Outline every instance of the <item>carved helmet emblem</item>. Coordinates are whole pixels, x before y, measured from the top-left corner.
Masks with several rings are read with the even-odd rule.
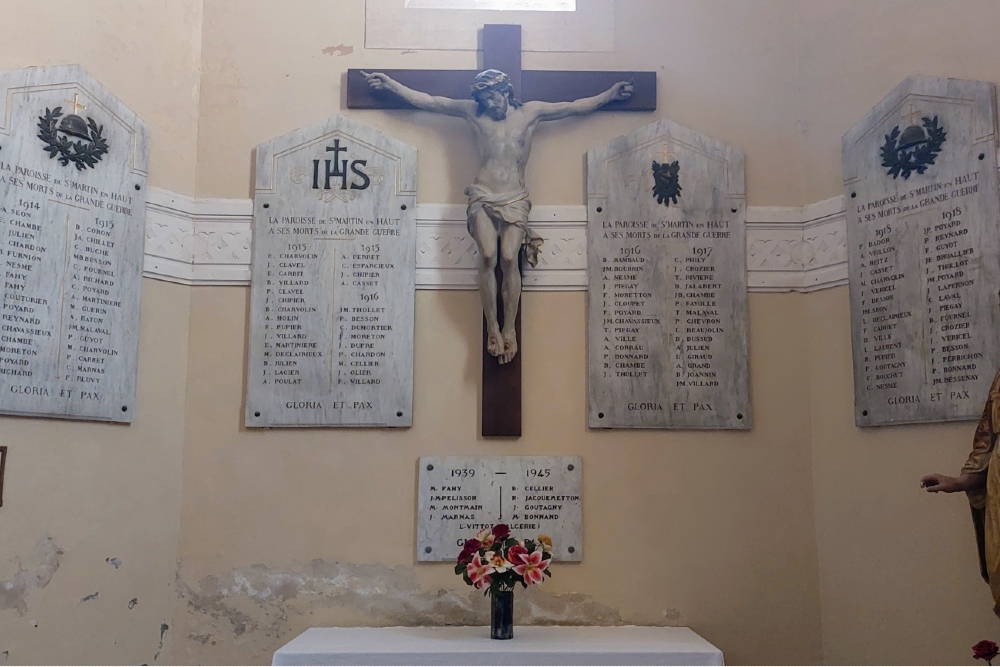
[[[948,134],[939,123],[938,116],[931,117],[925,116],[920,119],[921,125],[916,125],[916,117],[921,114],[910,106],[910,113],[906,114],[910,123],[901,133],[899,124],[887,135],[880,152],[883,167],[887,168],[887,174],[895,179],[901,176],[907,181],[912,173],[922,174],[935,163]]]
[[[94,168],[108,151],[109,146],[103,134],[103,126],[98,126],[93,118],[84,119],[77,113],[87,107],[79,103],[79,95],[74,95],[74,99],[66,102],[73,106],[73,113],[63,117],[62,106],[51,110],[46,108],[45,115],[39,117],[38,136],[45,145],[44,149],[51,159],[57,159],[65,167],[72,162],[78,170],[82,171],[88,168]]]

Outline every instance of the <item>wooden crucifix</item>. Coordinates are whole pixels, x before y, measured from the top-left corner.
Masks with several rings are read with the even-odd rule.
[[[530,204],[522,176],[535,123],[600,110],[653,111],[656,107],[656,72],[564,71],[521,71],[521,33],[519,25],[485,25],[483,31],[483,72],[456,70],[383,70],[373,74],[354,69],[347,70],[347,107],[354,109],[421,109],[467,118],[473,125],[485,161],[475,183],[465,191],[469,198],[469,229],[481,252],[480,287],[484,310],[482,406],[482,435],[486,437],[519,437],[521,433],[521,355],[516,352],[521,339],[520,266],[525,256],[533,265],[542,239],[528,229],[527,220]],[[505,153],[518,152],[521,182],[512,188]],[[496,132],[490,122],[507,122],[507,128]],[[512,130],[521,138],[508,146]],[[511,303],[504,306],[503,294],[509,294]],[[508,116],[509,104],[518,109]],[[512,316],[516,325],[506,326]],[[487,271],[492,262],[495,273]],[[475,102],[469,92],[475,90]]]

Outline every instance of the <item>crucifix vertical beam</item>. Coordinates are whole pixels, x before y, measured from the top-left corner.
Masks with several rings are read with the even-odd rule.
[[[483,368],[482,372],[481,435],[485,437],[520,437],[522,433],[522,398],[521,363],[526,345],[521,332],[521,308],[519,303],[515,325],[520,348],[517,355],[507,364],[500,364],[497,358],[487,352],[488,336],[485,315],[483,321],[482,352]],[[519,25],[485,25],[483,29],[483,69],[497,69],[505,72],[510,77],[516,97],[521,91],[521,31]],[[504,326],[503,316],[502,289],[497,290],[497,310],[500,327]],[[498,263],[496,270],[497,285],[502,285],[502,272]]]

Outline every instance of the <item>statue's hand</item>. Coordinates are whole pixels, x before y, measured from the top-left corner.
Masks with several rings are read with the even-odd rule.
[[[630,99],[634,91],[633,81],[622,81],[615,84],[612,89],[613,91],[612,101],[625,101]]]
[[[364,76],[371,89],[375,91],[392,91],[394,82],[389,76],[379,72],[372,73],[368,73],[362,70],[360,73]]]
[[[924,476],[921,480],[921,487],[932,493],[942,492],[947,493],[952,493],[966,490],[959,479],[941,474],[932,474]]]

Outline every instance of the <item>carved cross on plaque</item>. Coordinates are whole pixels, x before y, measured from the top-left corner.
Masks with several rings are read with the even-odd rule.
[[[65,100],[64,102],[72,106],[73,108],[73,114],[78,114],[82,110],[86,110],[87,106],[79,103],[79,95],[74,93],[74,100]]]
[[[485,25],[483,31],[483,69],[499,70],[509,75],[516,97],[522,101],[563,102],[594,96],[606,90],[619,81],[631,81],[635,88],[630,99],[610,103],[599,110],[614,111],[652,111],[656,109],[656,72],[575,71],[521,71],[521,30],[519,25]],[[487,334],[484,318],[482,405],[482,436],[487,437],[520,437],[521,430],[521,353],[516,354],[510,362],[503,364],[487,351]],[[470,99],[470,85],[478,73],[474,70],[411,70],[385,69],[380,71],[403,85],[432,95],[457,99]],[[349,69],[347,77],[347,107],[353,109],[415,109],[413,105],[396,95],[381,94],[372,90],[361,69]],[[516,319],[517,340],[521,340],[519,307]],[[502,317],[503,309],[499,303],[497,312]]]
[[[907,119],[910,126],[916,125],[916,119],[921,116],[922,112],[916,109],[912,103],[909,106],[909,112],[901,115]]]

